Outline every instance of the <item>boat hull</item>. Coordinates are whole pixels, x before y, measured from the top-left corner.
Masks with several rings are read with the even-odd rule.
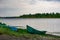
[[[32,34],[45,34],[47,32],[45,31],[40,31],[33,28],[27,25],[27,31]]]

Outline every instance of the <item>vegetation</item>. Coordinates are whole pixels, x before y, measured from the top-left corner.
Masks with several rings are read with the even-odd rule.
[[[18,16],[6,17],[0,17],[1,18],[60,18],[60,13],[56,12],[58,13],[51,12],[53,13],[42,13],[30,14],[26,14]]]
[[[27,30],[25,29],[19,29],[16,31],[12,30],[4,23],[0,23],[0,34],[7,34],[13,36],[11,35],[15,36],[19,36],[23,34],[28,34]]]
[[[34,34],[30,34],[29,31],[28,33],[26,29],[20,29],[19,27],[18,31],[14,31],[9,29],[5,24],[5,26],[1,26],[2,25],[4,24],[2,23],[0,23],[0,34],[1,35],[5,34],[6,35],[15,36],[16,37],[20,37],[20,40],[22,38],[24,40],[26,39],[27,40],[27,39],[32,40],[41,40],[39,39],[46,40],[44,39],[49,40],[60,40],[60,36],[46,35],[48,34],[42,35]]]
[[[24,32],[22,28],[22,31],[20,28],[18,32],[17,31],[13,31],[8,28],[6,28],[0,27],[0,34],[4,34],[12,36],[16,36],[17,37],[23,34],[28,34],[25,29],[25,31]]]
[[[42,13],[30,14],[26,14],[19,17],[21,18],[60,18],[60,13],[56,13],[52,12],[54,13]]]

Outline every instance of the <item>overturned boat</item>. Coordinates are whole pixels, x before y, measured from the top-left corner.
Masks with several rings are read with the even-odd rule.
[[[40,31],[33,28],[27,25],[27,31],[32,34],[46,34],[46,31]]]

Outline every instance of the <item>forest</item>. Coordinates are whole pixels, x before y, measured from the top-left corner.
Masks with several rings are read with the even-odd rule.
[[[18,17],[22,18],[60,18],[60,13],[56,13],[52,12],[54,13],[41,13],[29,14],[25,14]]]
[[[58,13],[51,12],[53,13],[40,13],[30,14],[32,13],[28,14],[24,14],[19,16],[15,16],[7,17],[0,17],[1,18],[60,18],[60,13],[56,12]]]

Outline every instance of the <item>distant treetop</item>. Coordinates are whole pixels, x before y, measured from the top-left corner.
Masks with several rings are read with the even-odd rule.
[[[21,18],[60,18],[60,13],[56,12],[58,13],[51,12],[53,13],[42,13],[30,14],[26,14],[19,17]]]

